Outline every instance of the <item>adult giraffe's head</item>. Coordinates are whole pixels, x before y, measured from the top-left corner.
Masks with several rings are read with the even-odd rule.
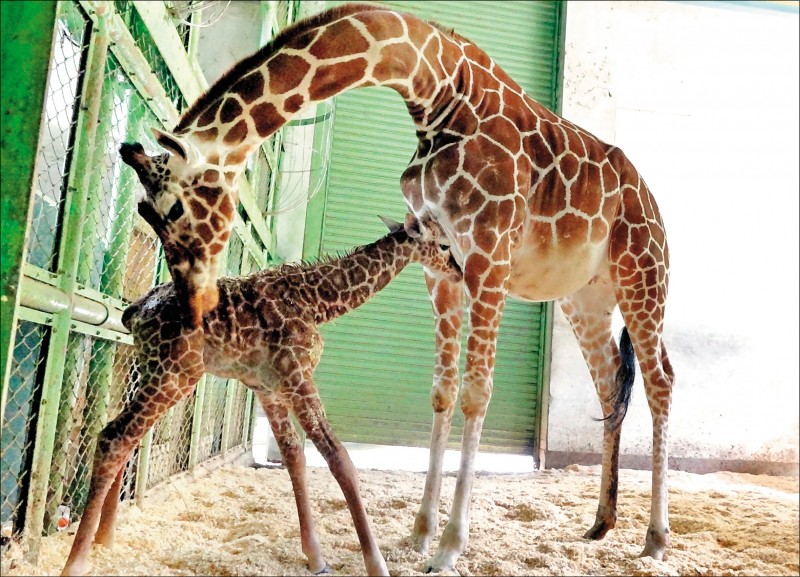
[[[228,240],[233,221],[235,203],[238,196],[235,189],[237,174],[232,172],[225,173],[217,155],[207,158],[187,139],[153,130],[157,142],[169,152],[153,156],[147,155],[140,143],[123,143],[120,148],[121,159],[136,171],[145,193],[138,201],[138,212],[150,225],[161,240],[169,269],[182,302],[188,304],[193,325],[199,326],[205,313],[215,308],[218,301],[217,279],[219,255]]]

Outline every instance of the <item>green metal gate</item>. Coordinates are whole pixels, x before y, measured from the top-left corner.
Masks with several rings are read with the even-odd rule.
[[[430,441],[431,417],[429,391],[432,378],[434,347],[433,320],[420,265],[412,265],[367,305],[323,328],[325,351],[316,376],[326,410],[338,435],[344,440],[369,443],[426,446]],[[406,210],[399,187],[399,178],[415,150],[414,126],[399,95],[387,88],[370,88],[346,93],[337,97],[327,198],[311,202],[306,238],[306,256],[337,251],[372,241],[386,232],[376,215],[381,214],[401,221]],[[448,26],[479,44],[534,98],[553,109],[557,108],[562,2],[487,2],[407,1],[384,3]],[[483,428],[482,450],[534,454],[538,437],[542,384],[545,377],[551,303],[508,302],[502,321],[497,354],[493,396]],[[451,438],[460,438],[463,416],[457,411]],[[310,235],[321,220],[321,235]]]
[[[27,538],[29,559],[37,557],[39,536],[56,530],[59,505],[70,507],[72,520],[80,516],[85,505],[96,437],[107,421],[115,416],[138,385],[139,375],[130,336],[120,322],[121,311],[168,275],[155,234],[136,212],[136,177],[120,163],[119,143],[136,140],[152,151],[158,150],[149,128],[171,129],[181,110],[207,87],[195,59],[199,29],[181,23],[167,12],[165,3],[87,0],[52,3],[3,2],[3,87],[28,66],[25,35],[35,35],[39,51],[33,69],[48,70],[45,94],[28,94],[32,102],[43,101],[43,110],[24,110],[25,92],[3,98],[3,114],[33,123],[41,117],[37,146],[33,137],[25,150],[3,126],[3,170],[15,171],[14,192],[21,200],[4,238],[3,263],[3,340],[2,451],[0,458],[0,524]],[[237,381],[205,377],[193,395],[179,402],[146,436],[126,466],[123,498],[140,497],[146,489],[209,458],[249,448],[252,428],[252,394]],[[267,265],[272,238],[267,211],[277,184],[281,134],[277,134],[252,157],[240,192],[241,202],[222,269],[235,276]],[[265,38],[293,20],[296,2],[265,2],[262,11]],[[3,183],[4,219],[10,190]],[[41,20],[49,24],[37,29],[26,25]],[[47,18],[35,19],[36,12],[54,11]]]

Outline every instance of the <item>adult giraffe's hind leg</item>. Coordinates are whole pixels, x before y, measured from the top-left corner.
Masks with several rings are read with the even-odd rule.
[[[423,496],[415,521],[412,538],[416,550],[423,555],[427,553],[431,539],[438,527],[438,512],[441,490],[443,458],[448,440],[458,391],[459,377],[460,333],[463,310],[463,282],[451,282],[446,276],[426,270],[426,281],[434,312],[436,353],[431,398],[434,413],[428,469]]]
[[[308,560],[308,566],[311,573],[317,575],[330,572],[329,568],[323,559],[319,540],[313,519],[306,481],[306,464],[303,446],[291,421],[287,407],[282,400],[274,400],[259,394],[260,400],[267,416],[280,451],[283,462],[286,467],[292,483],[299,519],[302,549]]]
[[[642,555],[661,560],[669,544],[668,499],[667,487],[668,459],[667,431],[674,377],[662,336],[669,275],[666,237],[658,210],[644,183],[640,180],[638,190],[628,189],[623,198],[623,213],[612,229],[609,253],[611,262],[610,273],[615,286],[617,300],[642,372],[646,396],[651,412],[653,431],[652,479],[650,522]]]
[[[590,372],[602,408],[604,429],[600,494],[595,523],[585,534],[585,538],[599,540],[616,525],[620,442],[621,426],[633,377],[632,371],[620,371],[620,354],[612,333],[612,314],[616,306],[614,287],[609,275],[605,273],[577,292],[558,301],[570,323]]]
[[[139,365],[141,376],[140,385],[135,395],[118,416],[103,429],[97,442],[87,503],[79,524],[68,559],[61,575],[84,575],[88,568],[88,556],[92,541],[98,533],[98,524],[103,528],[99,542],[110,544],[113,540],[113,522],[115,518],[122,469],[130,453],[142,437],[167,410],[193,390],[203,371],[202,347],[203,343],[202,329],[187,335],[181,335],[169,342],[156,339],[137,339]],[[110,519],[101,521],[101,515],[110,515]],[[164,370],[168,363],[170,370]],[[170,324],[168,320],[162,326]]]

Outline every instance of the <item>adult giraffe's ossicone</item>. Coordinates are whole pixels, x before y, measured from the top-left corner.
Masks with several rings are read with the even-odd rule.
[[[419,146],[400,182],[409,209],[422,221],[435,220],[442,226],[464,275],[462,283],[428,276],[428,285],[438,287],[434,307],[437,349],[432,394],[434,417],[429,472],[414,530],[416,548],[426,552],[437,522],[442,460],[459,387],[458,364],[463,294],[470,312],[466,367],[459,399],[465,418],[461,464],[450,518],[428,569],[451,569],[467,543],[471,484],[482,425],[491,394],[497,332],[507,293],[531,301],[558,300],[572,325],[592,375],[606,418],[604,433],[601,493],[596,522],[585,536],[598,539],[615,525],[621,404],[616,375],[621,366],[618,348],[611,334],[611,314],[618,305],[642,371],[653,423],[653,476],[651,516],[643,554],[661,559],[669,540],[667,505],[667,424],[674,378],[662,337],[668,278],[668,251],[661,216],[647,186],[621,149],[603,142],[535,102],[480,49],[468,40],[408,14],[368,5],[343,5],[299,22],[280,33],[271,43],[236,65],[187,110],[171,135],[159,134],[159,142],[174,154],[153,158],[129,147],[123,159],[137,170],[147,192],[139,208],[161,237],[173,276],[197,322],[216,305],[217,256],[231,229],[237,182],[248,156],[260,143],[306,107],[350,89],[377,85],[391,87],[403,97],[416,126]]]

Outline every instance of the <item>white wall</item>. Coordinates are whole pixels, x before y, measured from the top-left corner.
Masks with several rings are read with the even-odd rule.
[[[604,139],[621,147],[638,168],[655,195],[666,224],[672,262],[665,339],[677,376],[670,425],[671,457],[798,462],[798,193],[798,101],[798,12],[750,8],[723,3],[633,2],[569,2],[567,12],[564,100],[562,115]],[[589,375],[566,320],[556,306],[548,438],[549,451],[600,452],[603,427],[589,418],[601,414]],[[650,456],[652,424],[641,381],[638,377],[623,432],[623,454]],[[623,325],[617,313],[616,332]]]

